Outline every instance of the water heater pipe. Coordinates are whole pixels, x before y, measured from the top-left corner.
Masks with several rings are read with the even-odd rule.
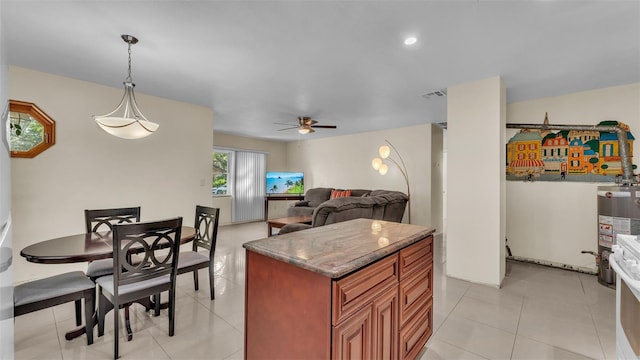
[[[636,182],[632,171],[632,163],[628,149],[627,131],[620,126],[588,125],[562,125],[540,124],[523,124],[507,123],[505,128],[519,129],[559,130],[594,131],[616,133],[619,145],[619,153],[621,160],[621,165],[623,173],[621,182],[623,186],[627,186]]]

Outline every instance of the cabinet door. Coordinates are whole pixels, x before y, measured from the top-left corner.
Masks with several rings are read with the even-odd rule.
[[[333,359],[355,360],[356,359],[371,359],[372,350],[372,306],[367,306],[356,313],[338,325],[333,330]]]
[[[432,333],[433,325],[433,313],[432,300],[430,299],[426,306],[419,310],[400,330],[400,352],[399,356],[400,360],[415,359],[421,351]]]
[[[374,301],[373,308],[373,359],[386,360],[396,360],[398,355],[398,313],[399,311],[397,287],[393,286],[382,295]]]

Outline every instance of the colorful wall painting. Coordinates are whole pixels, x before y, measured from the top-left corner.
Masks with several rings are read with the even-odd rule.
[[[618,147],[617,134],[608,132],[567,130],[553,132],[548,130],[528,129],[522,129],[508,141],[506,151],[506,179],[514,181],[562,181],[585,182],[614,182],[616,177],[622,174],[622,170]],[[613,120],[607,120],[597,124],[604,126],[616,126],[620,124],[627,134],[630,155],[633,160],[633,144],[635,139],[626,124]],[[545,116],[545,125],[549,119]],[[635,174],[636,165],[632,165]]]

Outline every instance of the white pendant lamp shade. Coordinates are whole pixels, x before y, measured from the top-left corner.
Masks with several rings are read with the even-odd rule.
[[[122,35],[123,40],[129,44],[129,73],[124,83],[125,91],[124,95],[120,103],[115,110],[107,114],[99,116],[93,116],[96,123],[106,132],[114,136],[125,139],[140,139],[152,134],[159,128],[159,124],[149,121],[142,113],[139,109],[135,100],[134,89],[135,85],[132,81],[131,74],[131,45],[139,42],[135,37],[128,35]]]
[[[100,116],[94,116],[95,121],[103,130],[112,135],[125,139],[138,139],[150,135],[158,129],[159,125],[148,120],[144,116],[137,107],[133,90],[135,84],[129,82],[125,82],[125,93],[122,100],[116,109],[108,114]]]

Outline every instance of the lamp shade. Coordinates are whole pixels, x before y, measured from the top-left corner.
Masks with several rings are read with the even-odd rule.
[[[137,139],[145,137],[155,132],[159,128],[159,124],[148,121],[140,111],[136,105],[133,89],[136,85],[128,81],[124,82],[125,88],[125,93],[120,103],[115,110],[108,114],[100,116],[94,116],[94,120],[103,130],[112,135],[125,139]]]
[[[374,158],[371,163],[373,168],[376,170],[378,170],[379,169],[381,164],[382,164],[382,160],[379,158]]]
[[[382,159],[384,159],[388,158],[390,154],[390,150],[389,146],[383,145],[379,147],[379,153]]]
[[[300,134],[309,134],[311,131],[312,130],[308,127],[301,127],[297,129]]]
[[[381,175],[385,175],[388,171],[388,165],[383,163],[382,163],[379,168],[378,170]]]
[[[105,117],[96,119],[98,126],[111,135],[125,139],[139,139],[150,135],[158,129],[159,125],[148,121],[119,117]]]

